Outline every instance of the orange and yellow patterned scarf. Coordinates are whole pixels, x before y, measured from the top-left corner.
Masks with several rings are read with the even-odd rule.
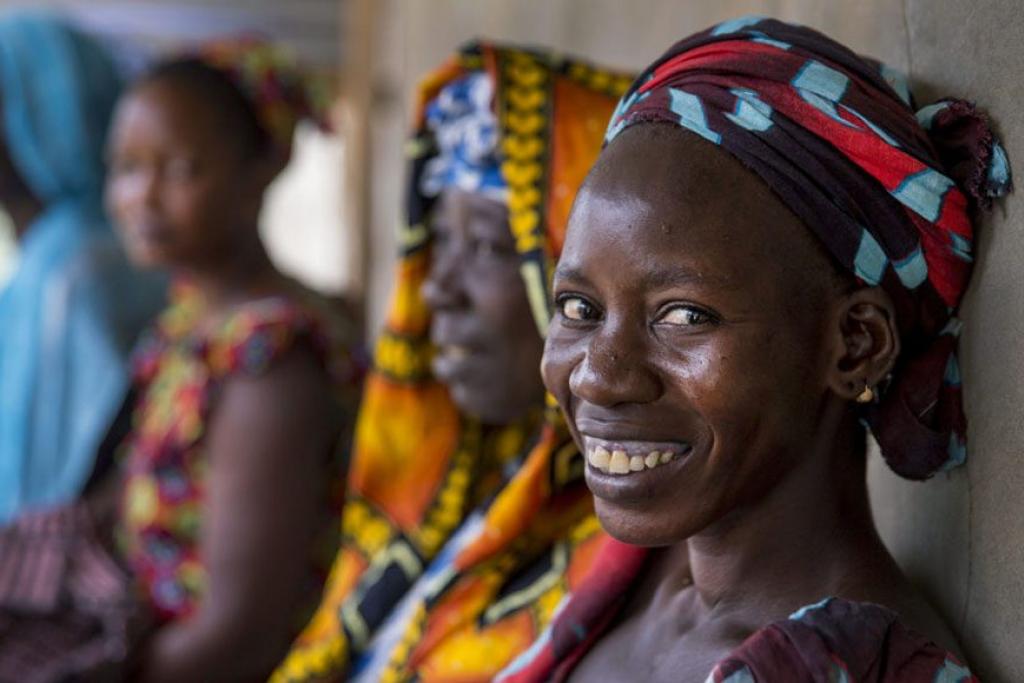
[[[429,311],[419,293],[430,259],[429,199],[419,192],[419,175],[436,148],[424,123],[424,108],[446,84],[471,72],[484,71],[494,79],[503,178],[507,182],[510,221],[531,306],[542,335],[550,315],[549,282],[562,242],[573,198],[600,149],[604,128],[631,78],[553,55],[486,44],[470,44],[421,83],[415,133],[410,145],[411,167],[408,220],[400,235],[401,254],[391,308],[375,350],[374,369],[368,378],[357,426],[343,524],[343,542],[319,610],[272,681],[336,680],[345,676],[349,666],[472,510],[493,497],[478,531],[432,585],[427,598],[416,606],[404,637],[392,653],[383,680],[464,681],[487,680],[534,640],[567,590],[580,579],[602,537],[582,477],[583,464],[554,405],[521,424],[489,430],[460,414],[443,386],[430,376]],[[523,457],[517,472],[503,487],[502,470]]]

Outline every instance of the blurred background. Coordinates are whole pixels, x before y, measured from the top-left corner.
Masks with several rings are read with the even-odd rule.
[[[129,71],[155,54],[225,33],[257,32],[285,42],[299,57],[337,80],[340,95],[335,107],[335,135],[301,130],[293,163],[274,188],[264,214],[263,232],[280,267],[319,289],[363,301],[369,330],[378,329],[390,286],[395,232],[403,210],[403,145],[416,81],[466,40],[478,36],[549,46],[619,69],[639,69],[681,37],[722,20],[749,13],[771,15],[820,28],[845,43],[909,73],[921,105],[947,93],[975,100],[991,113],[1013,162],[1024,163],[1024,115],[1019,105],[1024,59],[1024,4],[1019,0],[634,0],[223,0],[212,1],[82,0],[31,3],[57,8],[110,42]],[[883,536],[909,574],[920,584],[960,634],[969,660],[983,681],[1022,680],[1024,652],[1017,644],[1024,634],[1024,476],[1024,422],[1017,417],[1024,402],[1024,278],[1024,199],[1019,192],[982,225],[978,266],[965,305],[964,359],[971,446],[969,465],[923,485],[899,481],[874,456],[871,469],[872,499]],[[16,257],[10,237],[0,237],[0,280]]]
[[[303,64],[336,80],[342,66],[341,50],[344,43],[343,12],[337,0],[293,0],[285,4],[268,0],[236,0],[168,2],[153,0],[83,0],[79,1],[0,2],[0,8],[50,8],[66,14],[107,43],[129,75],[136,72],[156,56],[224,35],[259,34],[283,43]],[[278,266],[313,287],[334,294],[361,295],[363,273],[355,265],[361,261],[362,230],[355,228],[354,217],[345,213],[343,200],[345,153],[342,135],[327,135],[308,125],[297,131],[293,163],[272,188],[263,216],[262,233]],[[10,226],[4,225],[0,239],[0,281],[11,269],[14,256]]]

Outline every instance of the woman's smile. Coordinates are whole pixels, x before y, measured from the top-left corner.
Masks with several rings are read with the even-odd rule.
[[[457,344],[439,344],[433,358],[431,367],[434,374],[440,381],[446,384],[452,384],[469,381],[471,383],[479,376],[482,370],[486,373],[486,354],[481,351],[465,345]],[[483,368],[479,367],[483,364]]]
[[[693,452],[692,444],[682,441],[650,441],[620,438],[601,438],[582,432],[580,436],[587,465],[585,476],[589,487],[597,498],[619,504],[641,504],[648,499],[660,497],[664,489],[675,486]]]

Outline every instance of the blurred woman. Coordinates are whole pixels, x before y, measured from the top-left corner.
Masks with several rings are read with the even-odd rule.
[[[550,309],[545,285],[559,252],[570,202],[601,142],[601,131],[627,78],[568,59],[506,46],[471,45],[423,81],[415,133],[409,147],[412,157],[407,224],[400,235],[401,253],[394,296],[359,416],[343,524],[343,541],[321,607],[273,680],[315,680],[351,677],[360,680],[485,681],[530,643],[550,617],[559,599],[588,565],[598,529],[581,477],[583,464],[556,413],[547,408],[538,369]]]
[[[256,680],[268,676],[314,605],[335,547],[343,466],[339,459],[358,393],[354,327],[327,302],[275,270],[258,235],[257,221],[266,189],[287,162],[297,119],[313,115],[302,78],[268,44],[239,40],[208,48],[201,56],[161,63],[132,86],[117,108],[109,149],[108,203],[133,261],[170,272],[176,280],[171,303],[136,353],[133,428],[119,449],[124,479],[118,524],[120,548],[159,626],[138,657],[138,678],[145,681]]]
[[[1009,164],[985,117],[969,102],[946,99],[916,111],[902,76],[810,29],[758,16],[718,24],[677,43],[641,75],[616,111],[605,147],[578,195],[554,285],[556,308],[544,355],[543,373],[588,461],[586,476],[601,524],[611,536],[587,577],[538,644],[497,679],[503,681],[899,682],[976,681],[957,653],[957,640],[936,610],[917,592],[880,540],[871,515],[866,478],[867,432],[873,434],[889,467],[907,479],[923,479],[964,463],[966,430],[958,358],[958,307],[969,280],[976,235],[970,215],[1010,190]]]
[[[19,242],[16,270],[0,296],[0,524],[26,509],[60,504],[78,497],[92,473],[98,448],[123,399],[128,384],[127,357],[138,334],[164,303],[160,278],[140,275],[129,267],[105,217],[102,204],[105,141],[113,108],[122,85],[111,58],[96,42],[54,16],[31,14],[9,14],[0,20],[0,202],[12,219]]]

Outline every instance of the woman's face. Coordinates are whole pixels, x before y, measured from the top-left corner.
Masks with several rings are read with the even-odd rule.
[[[430,270],[422,292],[432,311],[430,334],[437,351],[431,366],[436,377],[447,385],[456,404],[463,411],[489,424],[506,424],[525,415],[544,401],[539,368],[543,345],[533,319],[519,266],[520,262],[509,227],[507,208],[500,202],[454,188],[442,191],[431,219],[433,236]]]
[[[687,132],[643,125],[627,131],[606,149],[577,198],[554,284],[556,307],[543,359],[544,382],[557,399],[588,462],[586,477],[602,524],[614,537],[638,545],[662,545],[680,541],[758,500],[793,468],[813,441],[815,423],[828,390],[824,372],[833,356],[825,341],[834,317],[830,307],[837,284],[826,275],[831,264],[803,226],[758,178],[721,150]]]
[[[235,137],[224,130],[229,123],[203,99],[180,84],[156,80],[140,86],[128,93],[119,105],[114,120],[109,151],[110,169],[107,187],[107,207],[118,226],[130,257],[139,265],[165,267],[207,267],[231,256],[243,231],[252,231],[259,209],[263,187],[257,176],[258,164],[247,164]]]

